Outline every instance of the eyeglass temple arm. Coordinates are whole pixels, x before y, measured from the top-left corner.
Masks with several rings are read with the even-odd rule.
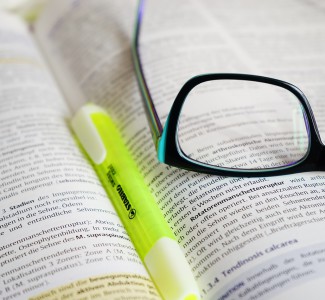
[[[145,77],[142,66],[139,51],[139,39],[142,19],[143,13],[144,4],[145,0],[140,0],[138,6],[135,25],[135,29],[132,44],[132,52],[133,62],[139,87],[145,104],[145,110],[149,123],[156,148],[158,148],[158,141],[162,134],[163,129],[152,99]]]

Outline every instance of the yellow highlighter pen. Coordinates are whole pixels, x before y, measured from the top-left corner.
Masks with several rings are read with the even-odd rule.
[[[101,108],[91,103],[82,107],[76,114],[72,120],[72,127],[82,145],[92,161],[105,189],[117,212],[137,251],[162,297],[167,300],[200,300],[199,291],[191,270],[180,247],[177,242],[175,237],[137,168],[136,164],[128,152],[118,131],[109,115]]]

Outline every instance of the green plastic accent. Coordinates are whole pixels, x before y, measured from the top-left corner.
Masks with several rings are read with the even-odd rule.
[[[166,128],[168,128],[169,117],[168,117],[165,124],[164,129],[162,133],[162,135],[158,141],[158,146],[157,150],[158,160],[163,163],[165,162],[165,158],[166,140]]]

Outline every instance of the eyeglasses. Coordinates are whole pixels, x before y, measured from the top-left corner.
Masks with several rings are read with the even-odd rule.
[[[139,0],[132,50],[133,60],[139,85],[157,152],[159,161],[180,168],[198,172],[227,176],[274,176],[307,171],[325,170],[325,147],[321,141],[313,113],[306,97],[296,86],[280,80],[256,75],[221,73],[199,75],[188,80],[180,90],[174,101],[164,127],[164,129],[159,118],[146,81],[139,52],[139,38],[144,5],[144,0]]]

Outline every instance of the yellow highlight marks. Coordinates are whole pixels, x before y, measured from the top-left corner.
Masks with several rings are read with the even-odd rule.
[[[195,295],[189,295],[183,300],[199,300],[199,298]]]
[[[0,64],[25,64],[32,65],[42,68],[44,67],[36,60],[26,58],[22,57],[11,57],[9,58],[0,58]]]
[[[108,299],[112,300],[116,299],[132,299],[155,300],[161,300],[152,282],[146,277],[133,274],[117,274],[113,275],[104,275],[95,277],[91,277],[73,282],[50,290],[29,298],[29,300],[94,300],[92,299],[101,300]],[[186,299],[189,300],[195,300],[193,299]]]

